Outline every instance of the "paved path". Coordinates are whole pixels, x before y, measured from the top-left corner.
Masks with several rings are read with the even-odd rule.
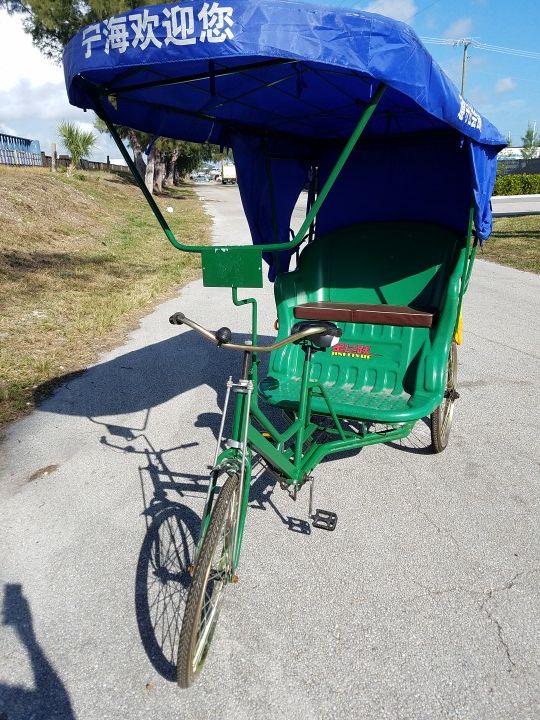
[[[71,379],[34,413],[9,429],[2,443],[0,495],[0,717],[16,720],[32,718],[226,720],[361,718],[365,720],[404,719],[532,720],[540,716],[540,548],[538,439],[539,327],[539,277],[478,261],[465,307],[465,343],[460,352],[460,393],[452,440],[440,457],[425,453],[426,431],[421,422],[407,445],[374,447],[318,467],[317,506],[335,510],[340,517],[335,533],[297,534],[288,530],[288,517],[306,518],[307,499],[302,492],[295,504],[261,471],[254,485],[243,553],[241,582],[229,592],[204,675],[193,689],[180,692],[172,681],[171,650],[183,600],[185,548],[197,530],[226,375],[236,371],[237,357],[210,347],[191,332],[172,329],[166,318],[177,308],[213,328],[226,323],[236,330],[247,329],[247,312],[231,307],[226,292],[205,289],[196,281],[144,319],[128,341],[78,378]],[[246,240],[236,188],[209,185],[201,189],[216,220],[216,239]],[[261,334],[270,336],[274,313],[268,287],[261,308]]]
[[[540,193],[534,195],[500,196],[492,198],[492,206],[494,216],[512,216],[517,215],[540,214]]]

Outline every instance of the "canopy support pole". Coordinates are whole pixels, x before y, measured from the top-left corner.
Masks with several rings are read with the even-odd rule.
[[[371,99],[346,145],[339,157],[333,169],[307,215],[301,227],[290,244],[288,248],[294,248],[302,242],[307,232],[317,216],[319,210],[336,181],[340,173],[352,152],[366,126],[374,113],[377,106],[386,88],[386,84],[381,84],[376,92]]]
[[[115,142],[145,198],[171,244],[177,249],[188,252],[197,252],[195,246],[189,246],[179,242],[176,238],[170,227],[158,206],[153,196],[149,191],[145,184],[144,180],[138,171],[131,156],[113,124],[107,117],[101,102],[100,103],[102,111],[101,116],[106,125],[108,130]]]
[[[300,245],[316,217],[319,210],[336,181],[340,173],[356,145],[361,135],[375,111],[380,100],[386,88],[386,84],[382,83],[369,102],[353,132],[342,151],[332,171],[306,216],[300,229],[291,242],[283,243],[278,243],[244,246],[234,246],[257,252],[269,252],[291,250]],[[101,111],[100,116],[114,140],[145,198],[171,244],[177,249],[187,252],[202,252],[206,246],[194,246],[186,245],[178,241],[152,195],[148,190],[133,161],[126,147],[113,124],[108,118],[103,104],[102,97],[98,97],[98,101]]]

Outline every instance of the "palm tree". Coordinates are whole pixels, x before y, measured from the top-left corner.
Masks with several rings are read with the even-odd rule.
[[[68,169],[68,173],[71,174],[75,168],[80,166],[80,162],[82,157],[89,154],[95,146],[97,141],[97,136],[91,131],[86,131],[82,130],[75,124],[64,120],[58,127],[58,133],[61,138],[64,145],[71,156],[71,163]]]

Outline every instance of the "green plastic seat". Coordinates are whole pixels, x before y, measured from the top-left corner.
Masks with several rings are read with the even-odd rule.
[[[445,387],[447,361],[457,314],[460,282],[465,254],[465,239],[450,229],[430,224],[406,222],[358,224],[318,238],[303,249],[295,271],[282,274],[275,281],[275,293],[279,325],[278,339],[285,338],[296,321],[294,309],[309,303],[357,304],[406,307],[434,315],[431,327],[424,327],[363,322],[335,322],[344,331],[339,344],[327,352],[318,352],[313,356],[310,380],[324,388],[337,414],[342,417],[391,423],[415,420],[430,414],[442,401]],[[261,395],[272,405],[294,411],[298,405],[304,353],[298,345],[288,345],[271,354],[268,376],[260,385]],[[320,391],[314,389],[311,409],[316,413],[328,414],[328,406]]]

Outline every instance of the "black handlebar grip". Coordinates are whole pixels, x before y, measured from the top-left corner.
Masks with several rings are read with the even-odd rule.
[[[175,325],[179,325],[183,324],[183,320],[185,319],[185,315],[181,312],[177,312],[170,316],[169,321],[170,323]]]
[[[227,344],[231,342],[232,338],[232,334],[231,330],[227,327],[222,327],[215,332],[215,337],[219,345]]]

